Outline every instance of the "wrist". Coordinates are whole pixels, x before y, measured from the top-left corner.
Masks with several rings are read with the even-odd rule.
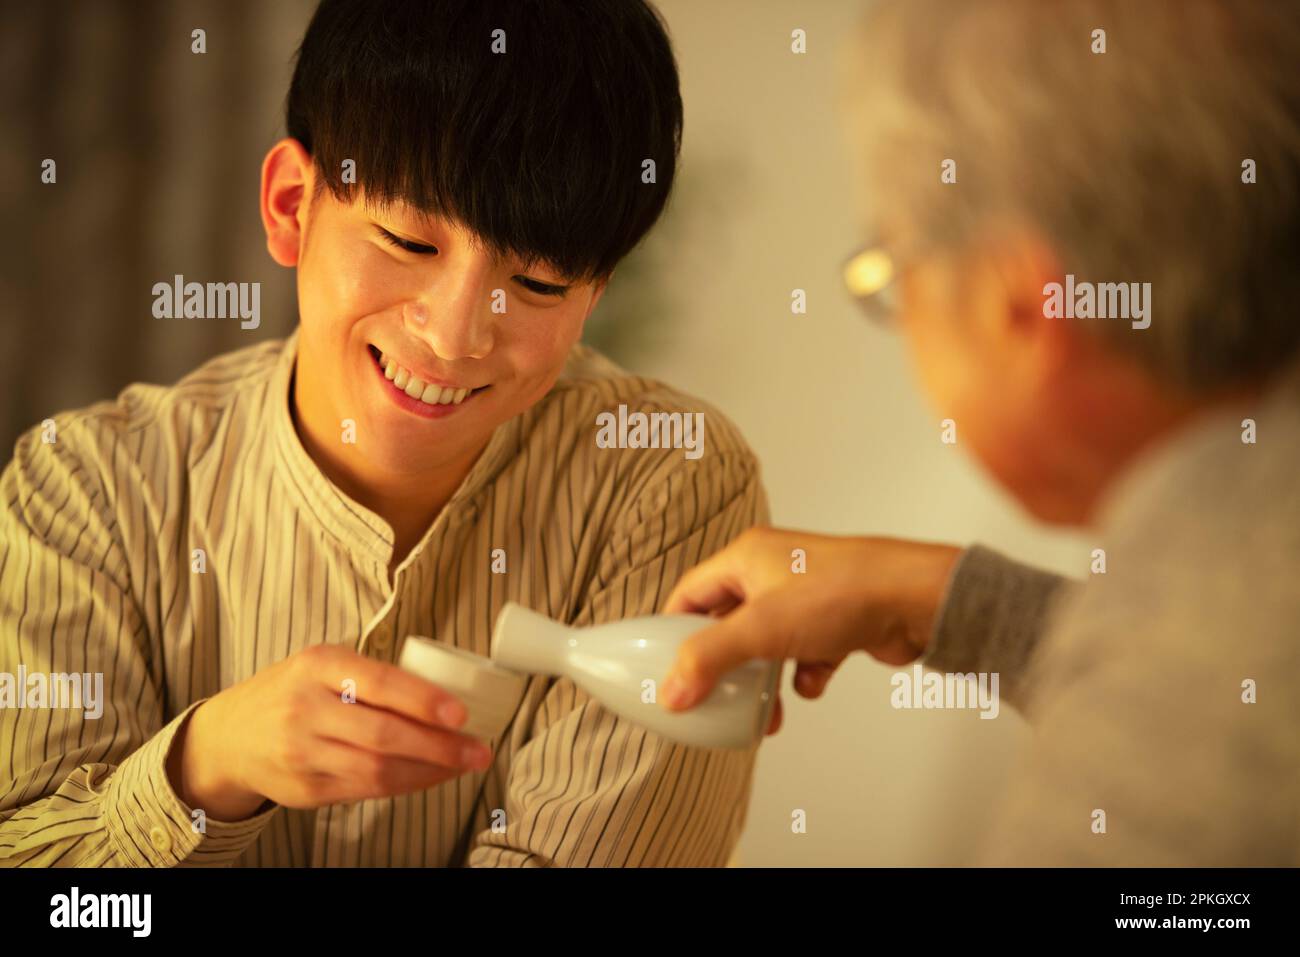
[[[886,664],[897,665],[907,664],[923,656],[929,647],[954,566],[963,551],[960,547],[895,539],[867,538],[864,542],[862,570],[855,574],[864,587],[862,610],[867,624],[864,633],[870,636],[867,651]]]
[[[963,551],[961,547],[939,544],[926,544],[916,546],[919,550],[916,555],[917,561],[909,610],[909,641],[916,648],[918,658],[927,651],[932,640],[935,624],[941,612],[953,570]]]
[[[206,815],[214,820],[230,822],[250,817],[265,802],[265,798],[243,786],[232,776],[232,764],[220,753],[216,745],[221,739],[220,735],[212,735],[217,708],[214,708],[214,698],[198,706],[191,714],[187,723],[178,732],[178,740],[174,743],[172,754],[175,759],[172,783],[178,795],[190,808],[203,810]]]

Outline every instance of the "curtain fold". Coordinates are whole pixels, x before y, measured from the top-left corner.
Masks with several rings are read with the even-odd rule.
[[[110,397],[132,381],[171,382],[215,354],[288,332],[295,324],[294,273],[275,265],[267,254],[258,212],[259,165],[267,148],[283,133],[282,109],[297,44],[315,5],[314,0],[124,0],[120,2],[52,0],[38,3],[4,2],[0,20],[0,171],[4,232],[0,264],[0,448],[6,461],[18,434],[55,412]],[[152,287],[179,274],[198,282],[261,282],[260,328],[244,330],[237,319],[154,319]],[[42,183],[42,162],[54,159],[56,182]],[[206,53],[192,52],[195,29],[205,30]]]

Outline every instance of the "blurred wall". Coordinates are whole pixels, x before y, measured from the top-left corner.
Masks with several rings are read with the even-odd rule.
[[[1081,575],[1088,545],[1032,526],[979,473],[960,448],[940,444],[938,423],[912,383],[900,340],[865,324],[841,290],[838,265],[862,238],[854,202],[871,192],[855,178],[832,110],[840,45],[862,10],[848,0],[662,0],[682,71],[687,120],[681,180],[665,221],[619,270],[587,336],[629,368],[663,378],[722,407],[739,423],[762,459],[776,523],[831,532],[888,534],[963,542],[977,539],[1017,556]],[[171,382],[212,355],[293,329],[293,276],[267,257],[256,205],[261,156],[280,134],[291,57],[314,4],[311,0],[146,0],[4,4],[0,51],[0,181],[4,183],[4,248],[0,257],[0,449],[51,412],[110,397],[132,380]],[[786,693],[786,728],[764,745],[740,862],[749,865],[959,864],[968,859],[1024,727],[1007,709],[991,722],[970,713],[892,711],[888,668],[852,659],[816,705]],[[231,321],[161,323],[151,317],[151,286],[178,273],[200,281],[262,281],[262,328],[247,332]],[[32,156],[57,159],[58,184],[42,185]],[[808,53],[790,53],[790,33],[797,27],[807,32]],[[807,290],[808,314],[790,314],[794,288]],[[207,54],[189,52],[194,28],[207,30]],[[807,834],[791,833],[793,810],[807,812]]]
[[[841,289],[839,265],[867,238],[856,212],[871,190],[856,179],[834,112],[839,55],[866,6],[844,1],[661,0],[679,58],[686,109],[682,196],[694,191],[696,180],[717,181],[708,216],[676,204],[653,246],[674,307],[671,343],[636,365],[716,403],[737,421],[762,460],[775,523],[827,532],[884,534],[965,543],[976,539],[1017,557],[1082,577],[1091,545],[1035,526],[979,473],[960,447],[941,444],[939,421],[913,383],[902,340],[867,323]],[[820,701],[810,704],[786,689],[784,730],[764,744],[740,862],[746,865],[955,865],[968,861],[1025,726],[1008,708],[992,721],[967,712],[893,710],[889,703],[891,669],[860,657],[845,663]],[[808,314],[791,314],[791,290],[807,292]],[[806,30],[807,54],[791,53],[791,30]],[[791,833],[793,810],[806,811],[807,833]]]

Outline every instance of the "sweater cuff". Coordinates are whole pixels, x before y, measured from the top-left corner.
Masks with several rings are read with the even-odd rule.
[[[136,867],[167,867],[179,865],[218,866],[231,863],[254,842],[279,806],[274,804],[254,817],[236,822],[222,822],[196,814],[176,794],[167,775],[167,759],[176,734],[202,700],[189,706],[119,765],[108,781],[102,812],[107,831],[122,857]]]
[[[974,545],[964,551],[954,566],[922,663],[929,668],[947,673],[998,672],[1003,697],[1023,713],[1026,703],[1025,680],[1031,657],[1047,625],[1051,607],[1068,579],[1015,562],[986,547]]]

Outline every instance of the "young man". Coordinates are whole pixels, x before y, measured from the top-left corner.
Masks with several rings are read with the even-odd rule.
[[[271,257],[297,272],[301,324],[292,337],[219,357],[171,388],[133,385],[116,400],[54,417],[55,429],[28,432],[0,481],[0,651],[6,672],[104,676],[103,715],[33,703],[0,711],[0,861],[36,865],[722,865],[733,849],[745,817],[754,754],[679,747],[606,712],[566,680],[533,678],[505,735],[484,745],[458,733],[464,706],[394,666],[406,635],[421,634],[485,655],[496,611],[510,599],[579,625],[657,611],[680,573],[767,516],[756,460],[732,425],[702,403],[621,371],[576,342],[615,265],[658,219],[671,187],[682,119],[675,63],[660,20],[645,3],[324,0],[306,33],[289,94],[288,133],[263,162],[260,204]],[[707,448],[602,448],[597,418],[620,410],[705,416]]]

